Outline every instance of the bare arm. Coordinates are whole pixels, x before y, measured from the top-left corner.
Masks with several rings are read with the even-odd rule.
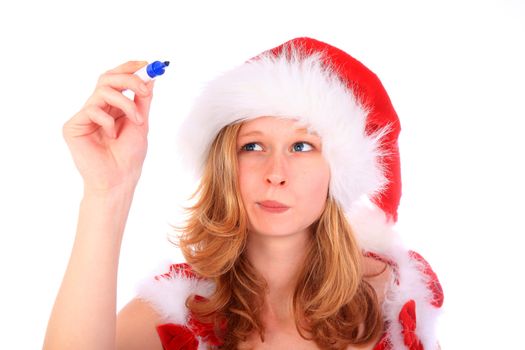
[[[123,190],[102,194],[93,193],[85,194],[80,206],[79,225],[70,261],[53,309],[43,349],[75,349],[162,350],[163,348],[155,327],[161,323],[161,319],[151,305],[144,301],[136,298],[132,300],[121,309],[116,316],[116,309],[117,271],[121,240],[131,201],[133,191]],[[114,240],[103,239],[114,235]],[[100,234],[91,234],[96,231]]]
[[[115,349],[117,271],[119,256],[123,232],[133,196],[133,189],[122,188],[106,193],[85,193],[80,205],[77,233],[69,262],[51,314],[44,343],[44,349]]]
[[[139,180],[147,150],[148,116],[152,94],[153,82],[144,85],[142,81],[132,74],[147,62],[128,62],[101,75],[94,92],[80,111],[64,124],[63,134],[78,169],[84,179],[84,195],[81,201],[76,235],[69,262],[50,317],[43,346],[44,350],[74,349],[79,350],[89,349],[106,350],[115,349],[117,272],[122,239],[135,188]],[[132,89],[136,94],[133,102],[121,93],[126,89]]]

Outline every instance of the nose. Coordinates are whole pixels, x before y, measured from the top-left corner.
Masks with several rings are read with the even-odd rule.
[[[268,174],[266,181],[271,184],[285,185],[286,181],[283,177],[277,174],[270,174],[269,176]]]
[[[284,186],[287,182],[286,167],[284,157],[283,155],[275,154],[269,157],[269,161],[268,170],[266,174],[266,182],[275,185]]]

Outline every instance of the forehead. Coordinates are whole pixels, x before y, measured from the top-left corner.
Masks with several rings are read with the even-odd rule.
[[[313,129],[308,130],[308,126],[294,119],[273,117],[259,117],[254,119],[243,121],[239,133],[239,137],[247,135],[265,134],[270,133],[274,134],[277,132],[283,132],[299,134],[307,134],[315,136],[319,136]]]

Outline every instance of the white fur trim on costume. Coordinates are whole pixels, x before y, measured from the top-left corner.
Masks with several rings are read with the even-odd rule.
[[[329,190],[332,197],[347,211],[353,202],[364,194],[373,197],[384,189],[388,181],[385,175],[383,166],[380,160],[386,153],[382,148],[381,141],[382,137],[389,132],[389,125],[381,128],[371,135],[367,135],[365,130],[368,113],[365,106],[361,105],[352,92],[330,67],[324,66],[322,53],[316,52],[307,57],[292,46],[290,54],[286,55],[286,49],[278,57],[267,52],[222,75],[209,83],[197,99],[189,115],[181,126],[176,140],[183,167],[194,172],[195,179],[200,179],[202,174],[206,157],[212,143],[220,129],[229,124],[264,116],[293,119],[320,136],[323,144],[322,151],[330,166],[331,172]]]
[[[410,300],[414,300],[416,304],[416,334],[421,341],[425,350],[434,350],[439,348],[436,333],[437,323],[441,310],[431,304],[434,297],[431,291],[428,287],[429,277],[422,272],[424,268],[422,263],[410,257],[409,252],[404,246],[401,239],[390,222],[388,223],[385,213],[371,202],[363,200],[353,207],[348,219],[363,250],[375,253],[397,264],[394,275],[388,286],[383,305],[383,314],[386,320],[390,321],[390,327],[389,332],[391,341],[395,350],[406,349],[401,331],[402,327],[399,321],[399,314],[403,306]],[[395,282],[396,277],[400,284]]]
[[[204,297],[208,297],[214,292],[214,287],[213,282],[191,278],[187,278],[171,271],[169,278],[161,278],[155,279],[154,276],[147,276],[137,283],[135,289],[137,297],[150,303],[161,317],[165,323],[186,324],[188,316],[188,310],[185,304],[187,297],[193,293],[195,293]],[[169,271],[171,263],[164,261],[162,264],[162,272],[156,275]]]

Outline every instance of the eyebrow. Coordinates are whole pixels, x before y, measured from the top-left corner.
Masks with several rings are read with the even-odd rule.
[[[239,135],[239,137],[243,137],[253,135],[263,135],[265,134],[261,131],[257,130],[253,130]],[[309,134],[313,135],[318,136],[317,133],[314,132],[310,133],[307,132],[307,128],[299,128],[295,130],[296,133]]]

